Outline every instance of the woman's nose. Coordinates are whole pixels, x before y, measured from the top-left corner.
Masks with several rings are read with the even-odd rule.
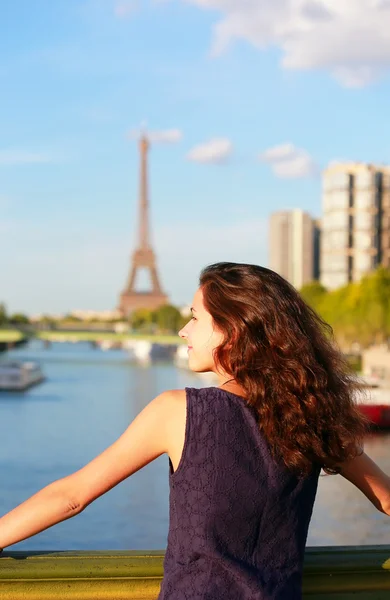
[[[185,329],[186,328],[182,328],[178,333],[178,334],[180,337],[185,339],[187,337],[187,333]]]

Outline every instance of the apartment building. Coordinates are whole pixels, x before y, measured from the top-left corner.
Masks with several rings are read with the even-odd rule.
[[[299,289],[305,284],[313,280],[318,272],[318,264],[319,254],[318,250],[319,230],[319,224],[307,213],[299,209],[275,212],[270,215],[269,255],[270,268],[278,273]]]
[[[371,271],[381,264],[390,268],[390,167],[359,163],[337,163],[329,166],[323,173],[323,191],[320,257],[321,266],[320,273],[321,282],[327,289],[334,289],[350,282],[360,280],[363,275]]]

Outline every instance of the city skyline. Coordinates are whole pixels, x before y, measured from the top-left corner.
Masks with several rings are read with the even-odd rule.
[[[1,52],[0,69],[4,84],[0,106],[0,240],[1,300],[11,312],[69,312],[74,309],[113,310],[128,270],[130,254],[136,242],[138,179],[138,153],[134,133],[144,121],[154,140],[150,161],[151,225],[153,242],[164,287],[174,304],[183,305],[191,301],[202,266],[220,260],[268,264],[268,221],[271,211],[300,208],[316,217],[321,215],[321,171],[333,160],[385,164],[390,163],[390,125],[387,120],[390,50],[379,41],[390,23],[390,12],[386,3],[363,0],[350,9],[331,1],[286,3],[284,12],[272,2],[246,3],[235,0],[179,2],[131,2],[107,0],[58,0],[54,6],[40,0],[31,5],[5,0],[0,28]],[[331,36],[339,36],[340,45],[330,44]]]

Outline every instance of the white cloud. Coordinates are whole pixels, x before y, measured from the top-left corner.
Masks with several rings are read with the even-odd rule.
[[[207,142],[196,146],[187,154],[188,161],[189,160],[202,163],[224,163],[231,156],[233,149],[233,144],[228,138],[214,138]]]
[[[117,18],[122,19],[128,18],[129,16],[133,14],[136,8],[136,5],[134,1],[130,0],[117,1],[114,7],[114,14]]]
[[[145,133],[148,139],[153,143],[176,143],[180,141],[183,136],[181,130],[177,129],[171,129],[167,130],[151,130],[153,131],[146,130]],[[131,139],[139,138],[143,132],[143,128],[138,128],[140,129],[135,129],[128,132],[128,138]]]
[[[313,159],[306,150],[295,147],[292,143],[285,143],[271,148],[260,154],[259,159],[271,165],[273,171],[276,176],[282,178],[301,178],[313,176],[317,174],[318,168]]]
[[[40,164],[49,163],[53,161],[51,157],[45,154],[41,153],[27,151],[23,150],[11,149],[5,150],[0,150],[0,166],[20,165],[29,164]]]
[[[387,73],[390,67],[390,0],[182,0],[205,9],[217,10],[222,16],[214,27],[212,54],[217,55],[223,52],[237,39],[243,39],[260,49],[278,47],[282,52],[281,66],[286,69],[306,70],[319,69],[327,71],[345,87],[363,87]]]

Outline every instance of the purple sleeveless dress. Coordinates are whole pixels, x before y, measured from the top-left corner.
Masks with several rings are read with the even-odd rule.
[[[303,559],[309,523],[316,493],[320,468],[314,466],[311,476],[300,480],[282,465],[273,460],[257,423],[257,413],[243,398],[219,388],[212,387],[203,389],[186,388],[187,410],[184,449],[177,469],[174,473],[170,459],[170,521],[167,548],[164,563],[164,576],[158,600],[300,600]]]

